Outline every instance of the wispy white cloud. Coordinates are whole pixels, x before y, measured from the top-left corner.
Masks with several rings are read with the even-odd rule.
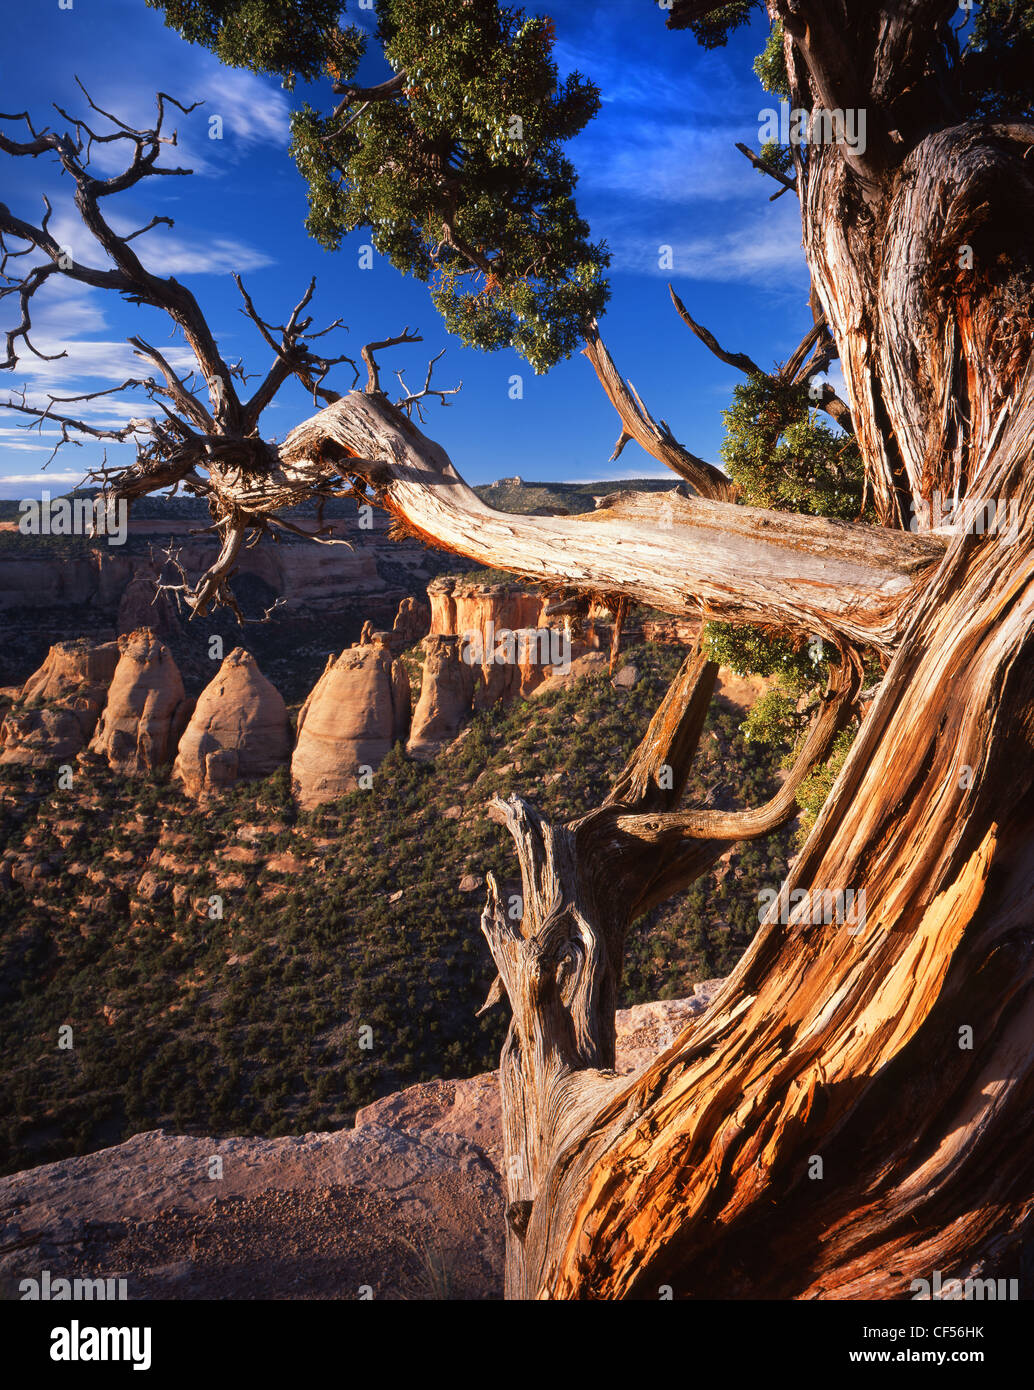
[[[668,279],[683,278],[708,281],[744,283],[778,289],[781,285],[795,289],[808,278],[801,243],[799,211],[795,202],[786,214],[779,211],[780,203],[765,211],[722,220],[714,229],[697,236],[666,235],[666,227],[661,219],[645,218],[637,231],[630,228],[610,240],[614,270]],[[664,249],[670,247],[670,265]]]
[[[219,144],[210,134],[213,116],[221,116],[223,123],[223,140],[233,139],[245,146],[264,145],[286,146],[290,132],[290,106],[285,93],[271,86],[269,80],[248,72],[228,69],[220,65],[195,87],[192,99],[204,101],[205,105],[195,114],[200,117],[209,147]],[[191,133],[196,135],[196,126],[191,125]]]
[[[244,273],[274,265],[274,258],[265,252],[237,238],[225,236],[185,237],[160,224],[133,242],[133,248],[143,265],[154,274],[167,276]],[[60,208],[51,220],[50,228],[59,245],[66,249],[74,259],[88,265],[108,265],[103,251],[82,223],[72,216],[66,208]],[[150,214],[135,217],[124,207],[120,210],[106,207],[105,212],[112,229],[120,236],[128,236],[150,220]]]
[[[586,142],[581,187],[589,195],[604,193],[631,199],[684,205],[746,197],[756,191],[750,180],[760,178],[736,149],[736,142],[749,140],[750,132],[738,126],[707,127],[680,122],[674,124],[654,119],[638,119],[622,123],[620,140],[599,138]]]
[[[20,401],[23,388],[27,405],[46,410],[50,395],[65,397],[115,386],[128,379],[139,379],[152,374],[152,365],[137,356],[128,342],[80,335],[110,329],[105,317],[102,292],[53,276],[33,300],[31,338],[38,351],[49,355],[47,360],[21,350],[18,366],[0,385],[0,403],[12,397]],[[149,417],[155,409],[142,390],[88,400],[54,403],[53,412],[82,420],[98,428],[120,428],[131,420]],[[23,451],[42,446],[31,443],[53,432],[45,423],[26,432],[15,425],[2,427],[0,438],[5,449]],[[186,347],[163,344],[164,356],[181,375],[197,368],[193,355]],[[0,411],[0,420],[15,422],[19,417],[17,411]]]
[[[164,168],[185,167],[198,174],[211,174],[241,153],[257,146],[274,146],[285,150],[290,136],[290,106],[286,93],[255,73],[223,67],[211,54],[184,46],[176,51],[180,73],[168,74],[167,87],[186,108],[198,103],[197,108],[186,113],[167,101],[163,128],[166,136],[176,135],[177,144],[167,145],[157,163]],[[152,87],[120,81],[117,87],[102,85],[89,92],[95,103],[127,125],[139,130],[153,128],[157,117],[156,94]],[[132,157],[133,144],[127,139],[91,145],[90,166],[98,175],[109,176],[126,168]],[[114,128],[101,115],[90,111],[84,97],[64,106],[70,117],[86,119],[95,132],[107,134]]]
[[[56,484],[74,486],[82,481],[84,476],[82,472],[60,471],[54,472],[48,471],[24,474],[11,474],[0,476],[0,489],[7,489],[15,485],[27,485],[39,487],[45,487]]]

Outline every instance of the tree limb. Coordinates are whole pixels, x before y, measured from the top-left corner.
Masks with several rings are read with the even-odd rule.
[[[730,500],[735,494],[735,488],[730,479],[717,468],[694,455],[677,441],[665,423],[653,419],[632,387],[622,379],[594,324],[587,328],[585,346],[582,351],[589,361],[621,421],[622,432],[612,457],[616,457],[629,439],[634,439],[650,454],[689,482],[702,497]]]
[[[378,501],[431,544],[534,579],[552,579],[577,592],[623,594],[671,613],[701,612],[708,618],[767,623],[803,634],[827,637],[837,646],[870,645],[882,653],[893,649],[912,597],[946,547],[942,538],[666,494],[618,494],[593,512],[573,517],[532,517],[494,511],[466,485],[444,452],[381,396],[353,392],[291,431],[280,447],[275,486],[309,489],[332,468],[364,478],[376,491]]]

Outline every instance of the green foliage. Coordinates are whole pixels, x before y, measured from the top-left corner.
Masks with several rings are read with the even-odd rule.
[[[458,892],[460,877],[492,870],[501,884],[514,883],[518,869],[509,836],[483,814],[490,795],[519,789],[555,820],[571,819],[598,804],[645,729],[684,655],[676,649],[645,644],[625,653],[640,673],[632,690],[619,690],[603,675],[479,713],[466,735],[431,764],[412,762],[397,746],[377,769],[373,786],[306,813],[281,803],[286,774],[231,789],[200,808],[171,785],[118,778],[105,767],[77,770],[75,789],[55,795],[48,770],[0,767],[0,851],[52,863],[51,875],[2,889],[10,929],[0,940],[0,1046],[5,1058],[5,1085],[0,1088],[0,1132],[6,1168],[18,1168],[102,1146],[162,1124],[203,1133],[289,1133],[347,1125],[357,1107],[419,1080],[493,1069],[509,1017],[503,1008],[475,1018],[495,971],[478,929],[484,894]],[[622,1004],[685,994],[693,982],[730,969],[756,928],[756,875],[764,856],[777,872],[789,848],[789,833],[741,851],[683,897],[652,911],[631,933]],[[776,788],[777,753],[743,741],[737,709],[716,700],[687,792],[687,805],[759,805]],[[143,901],[134,895],[143,868],[157,849],[167,892]],[[57,1052],[57,1027],[73,1022],[75,1051]],[[208,894],[224,896],[223,919],[206,918]],[[374,1028],[373,1050],[358,1049],[359,1024]],[[296,867],[269,868],[270,855],[291,853]]]
[[[741,727],[745,741],[773,745],[787,741],[795,733],[798,726],[796,703],[784,691],[773,689],[762,695],[750,709]]]
[[[149,7],[164,11],[166,24],[189,42],[208,47],[228,66],[246,68],[259,73],[281,75],[286,86],[291,88],[297,75],[310,82],[330,72],[347,78],[353,76],[364,47],[363,33],[355,27],[339,28],[342,0],[146,0]]]
[[[960,65],[960,84],[969,114],[975,117],[1000,120],[1029,120],[1034,118],[1034,7],[1026,0],[983,0],[974,10],[972,31]]]
[[[754,71],[765,90],[783,98],[789,98],[790,94],[788,73],[786,69],[783,28],[781,20],[776,20],[772,27],[764,49],[754,61]]]
[[[673,17],[669,24],[672,29],[689,29],[705,49],[725,46],[731,33],[750,22],[753,12],[760,7],[758,0],[733,0],[701,19],[692,20]]]
[[[772,378],[753,375],[735,389],[731,408],[723,414],[727,433],[721,451],[726,470],[741,487],[742,500],[746,505],[857,521],[864,516],[864,467],[855,438],[834,431],[812,411],[807,384],[784,385]],[[776,748],[790,748],[807,722],[798,712],[798,702],[827,685],[830,663],[821,642],[789,638],[757,626],[711,622],[704,626],[703,642],[711,658],[745,676],[756,675],[776,679],[776,688],[762,697],[749,714],[742,731],[748,743]],[[835,776],[833,759],[807,779],[806,801],[800,800],[809,827]],[[853,728],[843,734],[844,757],[857,729]]]
[[[855,438],[834,431],[812,411],[807,385],[783,385],[772,378],[752,376],[735,388],[731,408],[723,415],[727,432],[721,452],[727,470],[740,487],[746,505],[851,520],[863,518],[864,468]],[[754,675],[776,679],[776,688],[759,699],[743,726],[744,738],[752,744],[787,749],[807,722],[796,711],[799,700],[827,685],[830,662],[821,642],[789,638],[754,625],[711,622],[704,626],[703,643],[710,657],[743,676]],[[819,768],[808,783],[809,808],[834,779]],[[856,730],[848,730],[847,747]]]
[[[553,51],[553,22],[485,0],[377,0],[378,42],[390,74],[405,75],[404,86],[386,99],[353,102],[338,113],[306,103],[293,115],[291,151],[309,188],[308,231],[326,249],[337,250],[345,234],[367,228],[373,246],[401,271],[426,282],[447,328],[466,344],[489,351],[511,345],[538,372],[545,372],[579,346],[587,320],[603,313],[609,292],[603,275],[610,259],[604,243],[593,243],[574,201],[575,171],[561,149],[599,110],[597,87],[576,72],[560,82]],[[280,73],[290,86],[296,73],[312,81],[322,72],[347,83],[352,79],[365,41],[354,29],[339,30],[329,20],[336,6],[312,0],[254,0],[240,14],[225,0],[150,0],[187,39],[211,47],[226,63]]]
[[[771,378],[753,375],[734,389],[732,407],[722,415],[727,433],[720,452],[728,474],[739,484],[747,505],[850,520],[861,520],[864,494],[864,466],[856,441],[825,424],[811,407],[807,383],[781,385]]]
[[[552,22],[478,0],[458,12],[444,0],[381,0],[378,10],[385,57],[394,71],[407,73],[407,84],[398,100],[374,102],[350,126],[307,108],[295,119],[292,148],[310,187],[309,230],[325,247],[336,248],[344,234],[365,226],[375,248],[403,272],[432,283],[432,298],[447,327],[469,345],[491,351],[510,344],[540,373],[571,353],[582,337],[585,320],[603,311],[608,292],[602,274],[610,259],[602,244],[592,245],[574,202],[575,172],[561,149],[599,110],[598,90],[576,72],[561,84],[552,54]]]
[[[795,698],[828,679],[828,662],[823,649],[816,648],[816,657],[812,656],[809,644],[783,636],[752,624],[735,624],[713,621],[704,625],[702,636],[703,646],[710,659],[733,670],[739,676],[777,677],[784,690]]]
[[[770,168],[789,176],[793,174],[793,160],[789,147],[781,145],[776,141],[766,141],[759,153],[760,160]]]
[[[810,772],[797,791],[796,800],[802,811],[796,837],[797,846],[802,846],[811,830],[847,757],[857,733],[857,726],[849,726],[838,734],[829,758]]]

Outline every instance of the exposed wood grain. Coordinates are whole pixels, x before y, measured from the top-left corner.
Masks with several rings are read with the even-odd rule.
[[[537,517],[499,512],[486,505],[464,482],[441,447],[421,433],[382,397],[352,392],[291,431],[281,446],[278,470],[268,485],[302,492],[338,468],[365,478],[375,487],[379,501],[397,514],[414,534],[485,564],[583,592],[623,594],[670,613],[704,612],[710,617],[770,623],[803,634],[819,634],[846,646],[867,644],[884,653],[893,650],[906,608],[946,550],[943,538],[891,532],[833,520],[749,508],[676,494],[615,494],[594,512],[572,517]]]

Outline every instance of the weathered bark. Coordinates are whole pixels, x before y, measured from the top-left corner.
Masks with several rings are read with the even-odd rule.
[[[1034,1218],[1034,1153],[1020,1140],[1034,1120],[1034,653],[1034,484],[1028,457],[1034,422],[1030,305],[1034,282],[1034,182],[1028,126],[958,122],[930,52],[930,32],[955,6],[936,0],[889,6],[845,0],[771,0],[770,11],[784,21],[794,104],[868,110],[868,147],[816,146],[795,155],[806,250],[818,301],[840,349],[852,419],[884,525],[925,529],[924,508],[934,494],[1008,506],[1015,530],[955,536],[941,558],[894,548],[908,538],[887,530],[806,531],[812,523],[696,499],[629,499],[582,519],[504,517],[481,506],[430,442],[396,426],[377,401],[342,401],[292,435],[281,454],[286,469],[303,468],[336,444],[344,472],[363,478],[414,531],[480,560],[574,588],[642,599],[675,613],[692,593],[707,614],[831,634],[849,659],[852,643],[868,643],[894,658],[835,788],[750,950],[708,1013],[632,1082],[613,1076],[613,1023],[624,935],[633,914],[689,881],[741,834],[758,833],[791,810],[788,794],[758,813],[716,818],[677,809],[680,791],[660,794],[648,772],[662,754],[684,769],[701,722],[707,666],[683,670],[639,756],[606,806],[570,826],[552,826],[515,798],[499,808],[516,840],[525,889],[520,928],[502,915],[493,883],[482,923],[514,1015],[502,1062],[508,1196],[508,1293],[518,1297],[655,1297],[666,1284],[680,1297],[907,1297],[913,1278],[1021,1276],[1020,1248]],[[612,400],[655,451],[675,445],[615,384]],[[855,895],[847,920],[825,919],[832,894]],[[811,742],[814,757],[838,721],[825,719]],[[687,478],[700,461],[679,456],[671,465]]]
[[[291,431],[280,446],[277,471],[256,485],[278,493],[310,490],[340,470],[373,484],[378,502],[397,515],[410,533],[486,564],[577,591],[624,595],[671,613],[703,612],[707,617],[771,623],[794,632],[828,637],[835,645],[868,645],[889,655],[901,634],[901,622],[926,574],[945,551],[943,539],[670,494],[614,494],[592,513],[569,517],[536,517],[498,512],[485,504],[461,478],[442,449],[380,396],[352,392]]]
[[[1034,483],[1028,458],[1034,426],[1031,318],[1034,185],[1028,127],[958,123],[939,98],[937,68],[926,61],[929,27],[953,7],[927,0],[890,8],[841,0],[772,0],[784,23],[795,105],[869,109],[869,149],[811,148],[796,159],[809,267],[844,363],[851,412],[884,522],[921,525],[932,494],[1009,507],[1009,528],[955,537],[939,569],[908,601],[909,625],[837,784],[751,948],[708,1013],[631,1083],[608,1075],[607,1028],[569,1030],[580,1001],[595,998],[593,977],[618,973],[607,892],[622,881],[610,865],[591,874],[529,819],[511,816],[530,898],[542,883],[578,927],[565,938],[554,913],[530,907],[519,941],[489,902],[485,924],[515,1011],[503,1078],[520,1204],[509,1233],[509,1292],[522,1297],[656,1297],[664,1285],[680,1297],[907,1297],[916,1277],[1025,1277],[1020,1255],[1034,1220],[1034,1155],[1021,1139],[1034,1120],[1034,638]],[[829,922],[830,895],[854,894],[855,913]],[[657,827],[694,818],[664,810],[641,820]]]
[[[901,1297],[915,1278],[933,1274],[1015,1277],[1034,1202],[1034,1154],[1020,1141],[1034,1117],[1034,863],[1029,839],[1034,816],[1034,667],[1031,663],[1034,531],[1028,521],[1013,546],[994,538],[959,538],[923,601],[826,808],[784,888],[812,896],[787,914],[776,903],[753,946],[706,1017],[631,1084],[621,1084],[565,1131],[545,1162],[522,1248],[524,1295],[656,1298],[659,1285],[696,1297]],[[1030,403],[1013,419],[996,486],[1016,487],[1026,513],[1034,488],[1022,475],[1034,413]],[[864,924],[813,925],[809,909],[816,893],[865,889]],[[808,1177],[812,1155],[823,1159],[822,1180]]]
[[[605,805],[569,825],[553,826],[516,797],[497,807],[516,840],[525,892],[519,927],[501,913],[494,881],[482,922],[514,1017],[501,1062],[507,1156],[508,1292],[514,1297],[655,1297],[666,1284],[680,1297],[904,1297],[913,1278],[1022,1275],[1019,1252],[1034,1220],[1034,1152],[1022,1141],[1034,1118],[1034,481],[1028,455],[1034,431],[1034,166],[1032,126],[960,119],[933,34],[956,8],[953,0],[768,0],[769,15],[782,19],[793,105],[867,112],[866,147],[816,144],[794,154],[816,316],[823,313],[842,359],[850,412],[883,527],[870,528],[731,505],[725,479],[656,422],[590,330],[586,350],[623,422],[618,448],[633,437],[707,497],[620,495],[585,517],[530,517],[494,512],[466,486],[445,455],[376,390],[337,397],[320,386],[329,363],[304,350],[295,310],[266,383],[244,404],[186,292],[147,274],[99,215],[97,198],[136,181],[159,131],[130,136],[142,154],[122,178],[99,185],[55,135],[2,146],[15,154],[57,151],[79,186],[81,214],[117,269],[71,268],[72,279],[132,292],[169,313],[200,356],[211,412],[141,343],[164,379],[178,452],[165,437],[120,484],[126,496],[204,469],[225,544],[202,603],[221,589],[244,532],[290,502],[357,489],[394,512],[402,529],[443,547],[558,588],[831,639],[844,659],[795,770],[769,806],[728,815],[679,808],[715,672],[701,656],[689,659]],[[614,1023],[625,933],[635,916],[692,881],[737,839],[765,834],[793,813],[793,789],[829,746],[853,705],[863,644],[891,662],[834,790],[749,951],[707,1014],[631,1082],[614,1076]],[[252,430],[260,407],[291,372],[330,404],[273,449]],[[976,535],[931,536],[930,504],[936,495],[1008,508],[1007,527]],[[8,366],[29,330],[28,301],[60,261],[52,236],[0,210],[3,229],[51,258],[21,283],[22,324],[8,337]],[[678,0],[672,22],[714,14],[721,0]],[[855,895],[848,920],[826,920],[832,894]]]
[[[675,438],[665,421],[655,421],[631,384],[622,379],[594,323],[588,326],[583,354],[588,359],[621,421],[622,430],[611,456],[612,461],[618,458],[627,442],[634,439],[650,454],[689,482],[701,496],[728,501],[734,500],[737,490],[729,478],[718,469],[690,452]]]
[[[694,652],[685,661],[641,743],[601,807],[565,826],[552,826],[518,796],[494,803],[495,811],[514,837],[522,874],[524,915],[518,928],[505,913],[492,876],[482,926],[514,1015],[501,1060],[502,1107],[507,1157],[507,1296],[521,1298],[539,1287],[541,1256],[533,1234],[541,1228],[551,1166],[566,1143],[578,1142],[621,1085],[611,1077],[615,1058],[614,1020],[626,932],[634,918],[698,878],[737,841],[771,833],[795,813],[794,793],[804,775],[827,754],[858,693],[860,671],[852,660],[844,663],[789,777],[767,807],[737,813],[677,812],[713,693],[717,666]],[[489,1002],[500,997],[494,985]]]

